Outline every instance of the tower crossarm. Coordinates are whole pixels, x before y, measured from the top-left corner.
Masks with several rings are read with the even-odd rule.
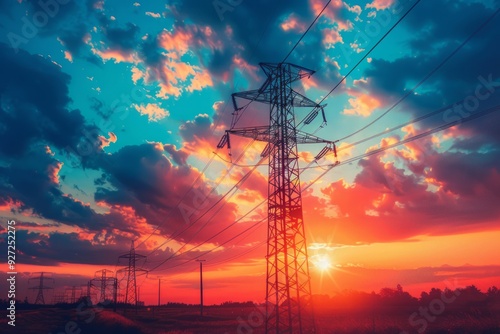
[[[259,127],[238,128],[240,129],[227,130],[226,133],[254,139],[260,141],[268,142],[271,140],[270,131],[270,127],[266,126],[257,126]],[[317,143],[332,144],[336,143],[333,141],[327,140],[300,130],[296,130],[295,136],[297,144],[313,144]]]
[[[244,108],[244,106],[239,106],[238,103],[237,98],[265,103],[269,103],[270,97],[270,92],[266,92],[265,90],[261,91],[262,90],[248,90],[250,91],[246,91],[235,93],[233,93],[232,96],[233,105],[235,112],[236,112]]]
[[[291,90],[291,95],[292,105],[295,107],[304,107],[317,108],[321,108],[321,106],[315,102],[299,93],[294,90]]]
[[[269,89],[265,89],[264,85],[262,89],[256,90],[252,90],[235,93],[232,94],[232,99],[235,112],[237,112],[245,107],[245,105],[243,106],[238,105],[237,98],[253,101],[265,103],[270,104],[271,93]],[[317,108],[321,109],[322,107],[317,103],[294,90],[291,90],[291,104],[295,107],[304,107]]]
[[[251,127],[228,130],[227,129],[226,133],[254,139],[260,141],[269,142],[271,136],[270,135],[270,127],[268,126],[258,126],[256,127]]]
[[[296,130],[296,135],[295,133],[296,138],[296,142],[299,144],[314,144],[319,143],[330,144],[334,145],[336,141],[332,141],[324,139],[314,135],[298,130]]]

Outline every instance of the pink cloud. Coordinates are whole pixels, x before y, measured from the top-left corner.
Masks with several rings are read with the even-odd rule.
[[[92,51],[101,58],[105,61],[112,60],[117,63],[124,62],[134,63],[138,62],[136,56],[132,53],[126,52],[121,50],[117,50],[109,49],[101,51],[94,48],[92,48]]]
[[[147,116],[149,121],[158,121],[164,118],[169,116],[170,114],[168,110],[163,109],[156,104],[150,103],[146,104],[148,105],[136,105],[138,104],[133,105],[136,110],[142,115],[146,115]]]
[[[325,10],[323,15],[329,19],[333,23],[337,24],[340,31],[345,30],[349,30],[352,28],[352,24],[349,20],[342,17],[340,13],[344,7],[344,2],[341,0],[333,0]],[[309,0],[314,15],[318,15],[321,11],[325,5],[324,1],[320,0]]]
[[[150,12],[149,11],[145,13],[146,15],[156,19],[161,17],[162,16],[158,13]]]
[[[305,24],[299,20],[296,16],[292,14],[285,21],[280,24],[281,28],[285,31],[290,31],[288,30],[297,31],[304,31],[306,28]]]
[[[197,72],[192,79],[190,84],[187,88],[186,87],[187,91],[192,92],[196,90],[201,90],[205,87],[209,87],[213,85],[213,82],[211,77],[208,71],[205,71],[201,72]]]
[[[51,182],[55,184],[59,184],[59,173],[64,163],[58,162],[54,165],[52,164],[48,166],[48,169],[47,174]]]
[[[324,45],[328,48],[332,48],[335,44],[340,43],[344,42],[338,31],[333,29],[325,29],[323,32],[323,41]]]
[[[355,97],[348,100],[348,101],[352,108],[344,109],[343,113],[347,115],[356,115],[366,117],[370,116],[373,112],[373,111],[381,106],[381,101],[376,97],[368,94],[362,93],[356,93]]]
[[[108,134],[109,138],[105,138],[104,136],[100,136],[98,137],[101,143],[101,149],[107,147],[112,143],[116,143],[117,139],[117,136],[112,132],[108,132]]]

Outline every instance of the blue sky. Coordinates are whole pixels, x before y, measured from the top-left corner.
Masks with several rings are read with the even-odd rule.
[[[185,244],[193,246],[225,228],[266,197],[267,166],[260,167],[232,198],[221,198],[224,205],[203,229],[204,209],[217,202],[250,168],[228,165],[224,160],[235,159],[250,141],[236,138],[231,152],[221,148],[213,155],[220,137],[230,125],[232,109],[230,94],[260,87],[265,77],[258,62],[281,62],[327,1],[315,0],[269,1],[96,1],[0,1],[0,52],[1,61],[0,97],[0,206],[3,225],[9,217],[20,221],[19,237],[27,272],[71,263],[85,266],[86,274],[103,265],[113,269],[117,256],[127,250],[131,239],[137,240],[143,253],[151,253],[150,261],[159,263]],[[447,239],[475,233],[498,232],[500,180],[498,115],[493,114],[370,158],[337,168],[304,194],[304,209],[310,238],[330,253],[335,247],[383,244],[389,247],[410,241],[456,244]],[[304,129],[331,141],[347,136],[380,116],[466,41],[456,53],[392,111],[364,131],[339,143],[341,147],[466,98],[465,105],[347,149],[338,157],[342,161],[401,139],[497,105],[500,84],[498,36],[500,18],[494,15],[500,1],[421,1],[325,101],[328,124],[320,129],[320,118]],[[296,84],[295,89],[319,102],[415,2],[387,0],[353,1],[335,0],[330,5],[286,61],[316,70],[312,77]],[[261,259],[263,248],[252,248],[266,234],[263,225],[242,244],[232,242],[214,252],[220,260],[242,253],[239,261]],[[209,241],[203,251],[220,244],[245,229],[248,223],[262,218],[266,208],[259,208],[243,223]],[[268,112],[255,104],[242,118],[239,125],[266,124]],[[194,228],[178,235],[186,223],[178,203],[198,203],[190,218]],[[240,164],[255,164],[264,145],[253,142]],[[301,147],[304,167],[323,146]],[[323,171],[319,167],[303,173],[302,182],[309,182]],[[175,259],[177,265],[201,253],[197,248]],[[375,270],[387,265],[382,258],[365,265]],[[359,252],[353,251],[349,261],[336,263],[346,267]],[[455,254],[450,262],[463,265]],[[427,265],[423,257],[414,267]],[[204,194],[203,204],[199,203],[198,191]],[[106,255],[96,257],[96,249]],[[184,266],[174,271],[182,275]],[[308,111],[297,111],[298,118]],[[334,162],[331,156],[323,164]],[[500,265],[492,258],[490,265]]]

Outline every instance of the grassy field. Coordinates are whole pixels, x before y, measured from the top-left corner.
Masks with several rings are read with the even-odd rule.
[[[206,307],[204,317],[200,317],[198,308],[189,307],[183,308],[160,307],[152,307],[135,310],[120,310],[116,313],[109,309],[99,310],[71,308],[67,309],[47,308],[32,310],[18,310],[15,329],[8,325],[5,319],[0,320],[0,333],[46,334],[102,334],[146,334],[167,333],[171,334],[250,333],[257,334],[264,333],[263,327],[264,317],[262,311],[254,307]],[[316,311],[317,333],[395,333],[417,333],[421,326],[412,326],[409,320],[410,313],[400,312],[393,314],[385,314],[370,315],[353,312]],[[500,333],[500,314],[444,314],[427,323],[424,333]]]

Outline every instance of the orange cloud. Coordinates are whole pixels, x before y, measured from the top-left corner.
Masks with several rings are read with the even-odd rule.
[[[158,13],[150,12],[149,11],[145,13],[146,15],[151,17],[154,18],[159,18],[162,16]]]
[[[323,32],[323,41],[324,45],[328,48],[332,48],[335,44],[340,42],[340,43],[344,42],[338,31],[333,29],[325,29]]]
[[[371,3],[366,5],[366,8],[374,8],[377,10],[382,10],[387,8],[394,4],[394,0],[375,0]]]
[[[13,200],[10,198],[8,198],[6,202],[2,203],[0,203],[0,212],[4,212],[14,210],[18,210],[22,205],[21,201]]]
[[[329,19],[333,23],[337,23],[339,30],[349,30],[353,27],[352,22],[342,19],[340,12],[344,7],[344,4],[342,0],[333,0],[325,10],[323,15]],[[323,0],[310,0],[310,5],[314,14],[317,15],[321,12],[325,4]]]
[[[213,85],[213,82],[211,77],[207,70],[202,72],[197,72],[192,79],[190,84],[187,88],[188,92],[192,92],[196,90],[201,90],[205,87],[209,87]]]
[[[170,52],[174,52],[180,55],[184,54],[189,51],[190,42],[193,40],[193,32],[189,30],[181,28],[177,28],[175,31],[171,32],[172,31],[163,30],[159,37],[159,41],[161,46],[166,50]]]
[[[59,176],[58,174],[61,169],[63,165],[63,163],[59,162],[57,162],[56,165],[49,165],[47,174],[50,180],[55,184],[59,184]]]
[[[373,111],[381,106],[381,101],[375,97],[367,94],[359,94],[354,98],[348,100],[352,108],[348,109],[344,109],[343,113],[347,115],[356,115],[366,117],[370,116],[373,112]]]
[[[369,92],[366,87],[369,85],[369,81],[365,79],[353,80],[354,87],[347,89],[347,93],[352,97],[348,101],[351,107],[344,109],[343,113],[347,115],[357,115],[361,116],[366,117],[370,116],[376,109],[382,106],[384,101],[382,97]]]
[[[68,60],[69,62],[73,62],[73,58],[72,54],[68,51],[64,51],[64,58]]]
[[[305,29],[305,24],[299,20],[296,16],[292,14],[285,21],[280,24],[281,28],[285,31],[293,30],[296,31],[304,31]]]
[[[110,49],[102,51],[92,48],[92,51],[106,62],[106,61],[111,60],[112,60],[117,63],[123,62],[127,62],[134,63],[138,61],[134,55],[135,54],[125,52],[120,50],[112,50]]]
[[[100,136],[98,137],[101,143],[101,149],[110,145],[110,143],[115,143],[117,140],[117,136],[112,132],[108,132],[109,139],[104,137],[105,136]]]

